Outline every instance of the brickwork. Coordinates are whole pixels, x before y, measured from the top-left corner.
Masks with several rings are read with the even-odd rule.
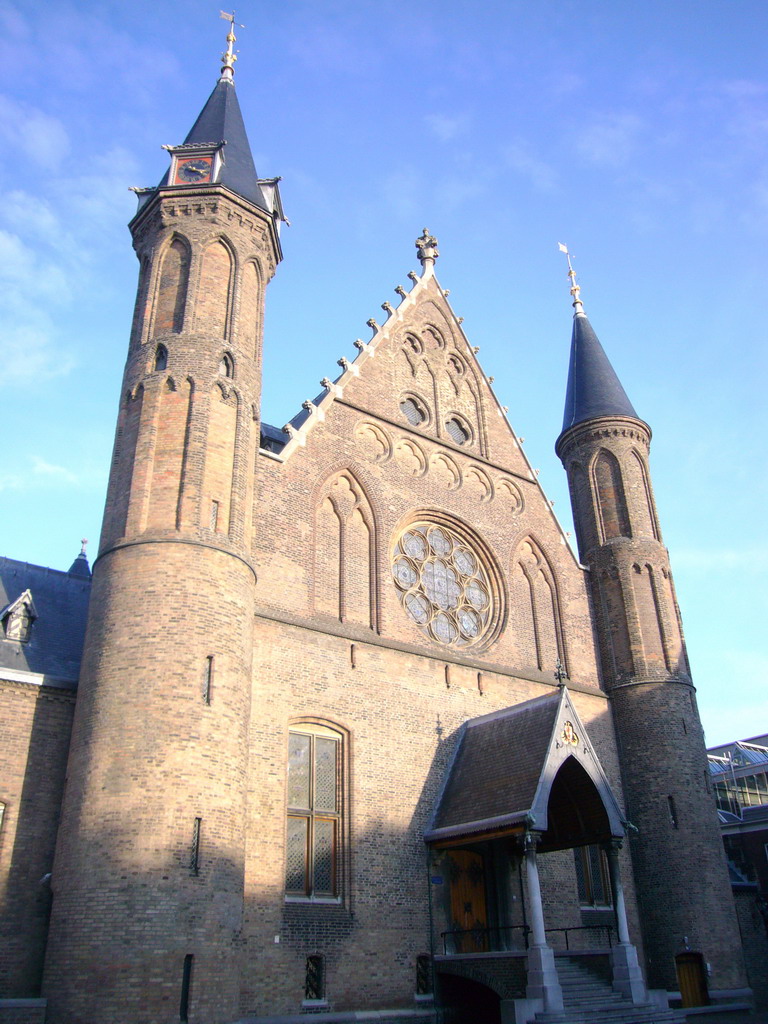
[[[183,977],[188,977],[190,1024],[221,1024],[243,1016],[413,1008],[417,958],[434,953],[456,920],[451,863],[475,867],[479,923],[523,925],[528,894],[516,835],[496,839],[460,862],[454,849],[427,849],[423,842],[466,720],[553,692],[558,661],[584,728],[621,804],[621,761],[631,817],[642,831],[620,855],[631,937],[640,944],[637,882],[653,979],[662,978],[680,932],[700,941],[721,985],[739,981],[726,891],[716,883],[703,895],[696,883],[703,868],[715,878],[723,865],[672,583],[646,470],[649,430],[635,419],[574,428],[559,448],[569,474],[585,573],[575,557],[430,265],[357,355],[290,424],[282,451],[258,452],[264,293],[280,255],[272,216],[218,186],[161,188],[130,225],[141,268],[77,705],[53,879],[54,900],[44,982],[50,1024],[170,1024],[178,1019]],[[324,805],[307,781],[306,840],[292,843],[292,891],[286,896],[289,731],[296,726],[337,746],[334,806]],[[539,856],[546,926],[554,937],[591,919],[580,906],[572,849]],[[523,993],[520,957],[499,958],[495,989],[508,999]],[[308,958],[323,958],[323,1000],[305,1000]],[[308,884],[319,861],[336,886]],[[432,553],[419,561],[405,546],[406,536]]]
[[[712,987],[734,988],[744,983],[736,922],[709,780],[703,736],[692,687],[667,552],[662,543],[651,490],[647,460],[651,431],[639,420],[616,417],[599,419],[576,425],[558,440],[558,453],[568,473],[582,559],[590,568],[604,678],[616,723],[629,819],[639,830],[631,845],[643,925],[649,984],[653,987],[675,987],[674,957],[686,935],[692,948],[702,951],[713,968]]]
[[[445,975],[465,978],[478,982],[491,988],[503,999],[525,998],[526,980],[525,957],[503,957],[489,958],[469,960],[460,963],[438,959],[436,966],[438,984]]]
[[[74,694],[44,686],[0,680],[0,702],[4,710],[0,725],[0,800],[5,804],[0,837],[0,994],[5,998],[30,996],[39,994],[50,905],[49,877],[52,867],[74,705]]]
[[[151,1024],[177,1019],[185,956],[193,956],[190,996],[195,1020],[222,1021],[235,1018],[240,1000],[237,961],[242,913],[246,827],[247,743],[251,696],[254,572],[245,542],[249,529],[260,381],[253,351],[253,269],[242,327],[239,285],[243,266],[257,259],[263,283],[272,276],[277,252],[271,219],[213,188],[204,195],[161,194],[132,222],[135,244],[144,268],[139,301],[146,295],[145,316],[136,316],[123,387],[130,410],[118,428],[100,555],[94,567],[93,594],[53,884],[55,897],[47,954],[45,991],[49,996],[49,1020],[88,1024],[113,1020],[117,1006],[123,1019]],[[183,260],[174,255],[182,244],[189,249],[189,284],[183,316],[179,314]],[[203,690],[210,657],[216,666],[208,702]],[[154,369],[157,343],[168,350],[167,367]],[[232,357],[234,373],[222,375],[223,344]],[[219,501],[219,517],[211,517],[212,500]],[[159,302],[162,318],[150,315]]]
[[[45,1024],[46,1006],[45,1000],[39,999],[0,999],[0,1024]]]
[[[481,661],[520,669],[550,681],[558,655],[574,681],[596,686],[598,682],[585,583],[546,500],[477,364],[434,279],[423,281],[401,325],[393,326],[356,376],[353,372],[322,418],[306,430],[306,442],[295,448],[284,464],[263,458],[258,466],[256,513],[273,510],[297,529],[257,535],[254,553],[263,580],[281,578],[280,587],[259,587],[258,604],[272,614],[308,616],[319,601],[328,616],[335,600],[326,588],[338,571],[327,556],[330,534],[338,530],[322,506],[335,478],[345,467],[352,486],[362,493],[373,522],[375,607],[378,611],[379,632],[429,651],[434,645],[405,614],[392,581],[393,541],[421,509],[449,517],[471,530],[477,550],[484,552],[499,583],[499,620],[507,625]],[[437,351],[442,360],[461,356],[467,377],[474,374],[478,415],[466,413],[476,440],[461,449],[443,431],[439,440],[434,412],[423,427],[412,427],[398,405],[412,383],[407,339],[420,339],[428,352],[429,322],[439,319],[446,349]],[[312,540],[317,556],[311,560],[298,532],[308,507],[317,513],[310,529],[324,531]],[[521,564],[520,586],[513,585],[512,565]],[[446,458],[455,469],[456,477],[444,470]],[[321,572],[324,578],[318,597],[313,597]]]
[[[170,331],[178,332],[182,330],[187,294],[190,255],[188,245],[179,238],[174,238],[164,256],[158,282],[152,327],[153,337]]]
[[[768,928],[762,902],[753,886],[739,886],[734,891],[734,895],[744,956],[746,975],[753,994],[755,1005],[759,1008],[765,1009],[768,1005]]]

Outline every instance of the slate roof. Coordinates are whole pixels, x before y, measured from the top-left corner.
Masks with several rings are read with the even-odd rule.
[[[586,315],[580,312],[574,316],[569,371],[563,425],[563,433],[580,422],[606,416],[625,416],[640,419],[632,405]]]
[[[223,164],[217,181],[238,195],[264,210],[271,213],[260,186],[234,84],[230,79],[219,80],[186,138],[184,144],[217,144],[227,142],[223,149]],[[165,187],[168,183],[169,171],[167,171],[158,187]]]
[[[429,842],[438,831],[449,829],[457,833],[483,832],[524,823],[533,806],[539,781],[548,753],[560,702],[559,694],[555,693],[465,723],[448,779],[431,827],[425,838]]]
[[[274,452],[279,452],[284,447],[288,440],[288,436],[282,428],[278,428],[264,422],[260,424],[260,448]]]
[[[0,626],[0,677],[5,670],[43,674],[46,684],[75,688],[79,675],[91,584],[90,570],[86,576],[78,558],[72,567],[78,566],[77,572],[65,572],[0,557],[0,609],[4,609],[26,591],[30,591],[37,616],[32,627],[30,641],[23,643],[6,639]],[[83,556],[87,570],[87,559]]]

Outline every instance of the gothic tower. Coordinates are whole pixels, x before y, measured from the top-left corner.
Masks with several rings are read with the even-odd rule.
[[[727,989],[744,984],[739,937],[710,782],[703,738],[666,548],[663,543],[654,501],[648,462],[651,430],[633,408],[582,308],[577,284],[572,289],[575,310],[564,423],[555,449],[567,472],[581,561],[588,567],[604,685],[610,696],[619,747],[628,819],[638,830],[630,841],[646,949],[649,986],[676,989],[675,956],[687,945],[703,953],[712,968],[714,986]]]
[[[258,180],[233,84],[232,30],[221,76],[183,145],[169,148],[171,167],[157,188],[139,190],[139,209],[130,226],[140,266],[138,294],[124,378],[100,549],[94,568],[93,591],[53,879],[54,903],[44,985],[50,1022],[160,1022],[184,1020],[192,988],[197,1012],[210,1021],[233,1019],[238,1013],[237,950],[242,911],[255,573],[251,558],[255,456],[258,449],[264,291],[281,257],[277,230],[281,216],[276,180]]]

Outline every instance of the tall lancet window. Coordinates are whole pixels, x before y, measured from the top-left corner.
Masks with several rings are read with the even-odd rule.
[[[289,733],[287,846],[286,851],[286,897],[333,900],[340,895],[342,823],[342,735],[333,729],[317,724],[297,724]]]

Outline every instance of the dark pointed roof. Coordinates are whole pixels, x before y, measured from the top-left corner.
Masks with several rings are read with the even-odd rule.
[[[220,78],[185,140],[184,145],[217,144],[225,142],[222,153],[223,164],[217,181],[238,195],[264,210],[270,211],[258,182],[258,178],[234,85],[230,79]],[[169,182],[167,172],[159,186],[163,187]]]
[[[84,546],[73,562],[68,571],[70,575],[78,576],[90,579],[91,575],[91,571]]]
[[[563,432],[579,423],[605,416],[625,416],[640,419],[632,405],[586,315],[582,312],[574,316],[569,371],[563,425]]]

